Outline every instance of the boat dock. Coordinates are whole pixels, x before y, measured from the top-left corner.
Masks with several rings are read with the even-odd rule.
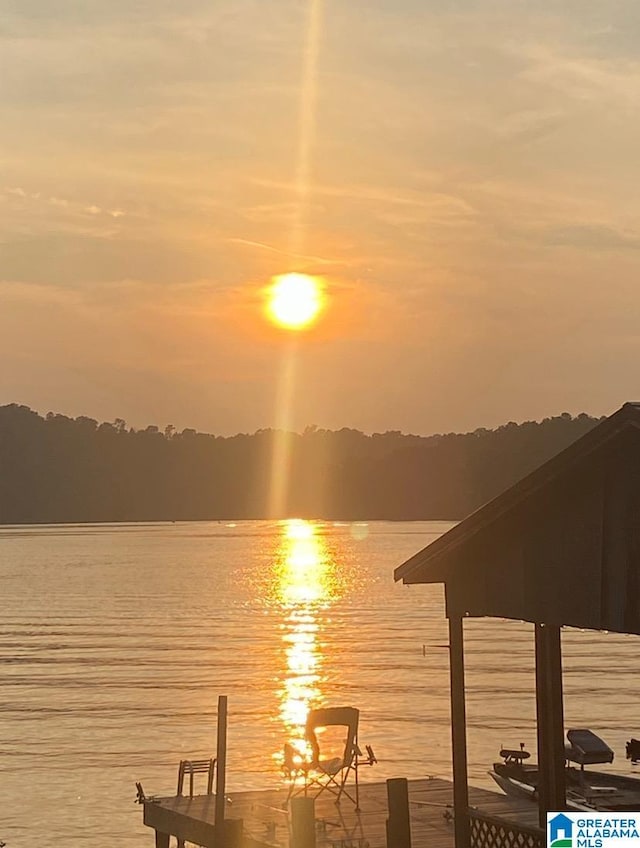
[[[322,793],[315,801],[315,843],[318,848],[387,848],[386,822],[389,817],[386,782],[360,784],[360,813],[347,798],[338,806],[329,792]],[[247,848],[290,848],[291,824],[287,800],[287,789],[280,789],[231,793],[225,806],[225,818],[230,839],[224,841]],[[517,800],[492,791],[469,787],[472,845],[518,844],[523,848],[535,848],[542,843],[537,829],[538,807],[526,799]],[[168,848],[171,835],[178,840],[210,848],[215,848],[215,795],[189,796],[145,799],[144,804],[144,824],[156,830],[156,848]],[[408,781],[411,848],[454,848],[453,805],[453,783],[436,777]]]

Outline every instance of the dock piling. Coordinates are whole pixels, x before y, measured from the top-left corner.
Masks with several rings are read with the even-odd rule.
[[[225,804],[226,778],[227,719],[227,696],[222,694],[218,698],[217,731],[216,774],[215,823],[216,832],[221,835],[222,848],[226,839],[226,834],[224,830]]]
[[[165,834],[157,830],[155,832],[155,848],[169,848],[170,844],[170,838],[169,834]]]
[[[290,803],[291,815],[291,848],[316,848],[315,815],[315,803],[314,798],[301,796],[292,798]]]
[[[411,838],[410,817],[408,793],[408,782],[406,778],[394,778],[386,780],[389,817],[386,822],[387,848],[411,848]]]
[[[243,819],[228,819],[224,821],[224,844],[225,848],[241,848],[243,841]]]

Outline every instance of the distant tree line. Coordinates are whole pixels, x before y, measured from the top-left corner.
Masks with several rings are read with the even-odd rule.
[[[583,414],[573,417],[567,413],[538,422],[509,423],[494,430],[479,429],[471,433],[416,436],[395,431],[370,435],[351,429],[332,431],[309,427],[301,434],[281,434],[270,429],[226,438],[168,426],[162,431],[153,425],[137,431],[121,420],[104,424],[83,416],[74,419],[50,412],[45,418],[25,406],[13,404],[0,407],[0,524],[29,523],[274,518],[269,509],[274,448],[285,442],[289,483],[285,515],[349,520],[368,519],[460,519],[593,428],[600,420]]]

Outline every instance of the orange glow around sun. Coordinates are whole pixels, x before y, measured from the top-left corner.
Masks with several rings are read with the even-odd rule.
[[[301,330],[311,325],[316,319],[322,310],[325,301],[324,286],[320,279],[306,274],[293,272],[274,277],[268,292],[267,312],[270,319],[276,324],[286,329],[295,330]]]

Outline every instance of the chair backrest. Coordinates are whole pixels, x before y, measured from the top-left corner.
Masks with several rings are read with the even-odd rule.
[[[320,759],[320,747],[316,732],[320,728],[326,728],[336,726],[345,726],[347,730],[345,745],[342,761],[342,768],[349,766],[353,760],[356,751],[359,719],[359,710],[352,707],[326,707],[312,710],[308,713],[305,729],[305,736],[312,750],[312,763],[317,764]]]

